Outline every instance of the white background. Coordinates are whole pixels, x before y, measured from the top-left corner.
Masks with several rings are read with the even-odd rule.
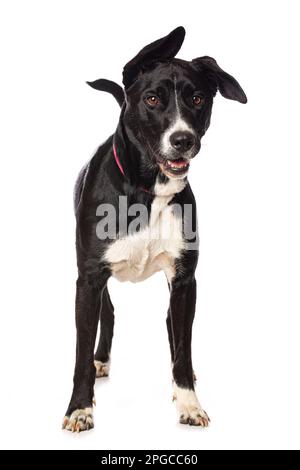
[[[0,22],[1,70],[0,74],[1,154],[0,212],[1,216],[1,352],[1,408],[0,445],[4,448],[186,449],[299,448],[300,394],[299,358],[300,354],[299,281],[300,276],[299,169],[299,18],[297,1],[150,1],[12,1],[1,1]],[[70,397],[75,353],[74,304],[76,269],[72,190],[77,173],[96,148],[116,128],[119,110],[112,97],[89,88],[84,81],[104,77],[121,82],[122,66],[147,43],[164,35],[181,23],[188,33],[178,57],[189,59],[203,55],[215,57],[221,66],[239,80],[249,99],[247,106],[216,97],[211,128],[203,140],[203,146],[190,171],[190,180],[198,202],[201,249],[198,272],[198,301],[193,340],[194,367],[198,377],[197,388],[201,403],[211,417],[211,427],[206,430],[179,425],[172,400],[170,362],[165,322],[168,300],[168,290],[162,273],[137,285],[111,282],[111,295],[117,312],[110,378],[96,383],[95,430],[75,436],[59,428]]]

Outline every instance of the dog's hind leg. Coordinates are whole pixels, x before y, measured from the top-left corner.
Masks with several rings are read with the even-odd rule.
[[[96,369],[96,377],[106,377],[109,375],[110,359],[110,354],[112,342],[114,325],[114,308],[109,295],[108,288],[106,287],[103,293],[102,302],[99,318],[100,318],[100,334],[98,346],[95,355],[95,359],[94,361]]]

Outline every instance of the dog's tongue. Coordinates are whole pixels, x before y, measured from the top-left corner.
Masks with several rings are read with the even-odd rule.
[[[172,161],[168,160],[168,164],[171,166],[175,167],[180,168],[187,166],[187,161],[183,159],[180,159]]]

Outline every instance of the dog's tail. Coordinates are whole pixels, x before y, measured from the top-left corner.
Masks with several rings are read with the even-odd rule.
[[[86,83],[93,88],[98,90],[107,92],[113,95],[116,100],[120,106],[121,108],[123,104],[125,99],[124,92],[121,86],[114,82],[109,80],[103,79],[99,79],[92,82],[87,81]]]

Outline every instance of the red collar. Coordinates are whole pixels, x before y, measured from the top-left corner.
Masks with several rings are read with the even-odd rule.
[[[115,160],[123,176],[125,176],[125,174],[121,163],[117,154],[116,148],[114,144],[113,145],[113,151]]]
[[[113,152],[115,160],[119,169],[124,177],[125,177],[125,173],[122,165],[118,156],[116,149],[115,144],[113,144]],[[138,189],[149,194],[152,194],[149,190],[143,187],[138,187]]]

